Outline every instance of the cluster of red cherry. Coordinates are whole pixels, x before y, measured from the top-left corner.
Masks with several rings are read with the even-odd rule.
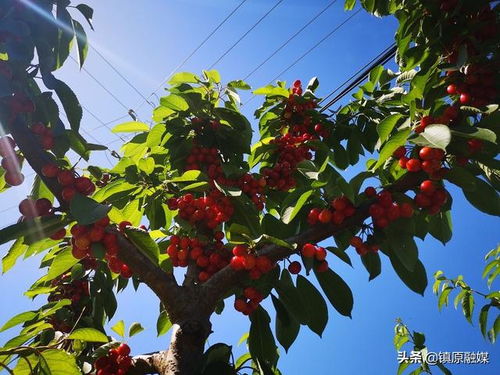
[[[406,202],[401,204],[395,202],[390,191],[384,190],[379,193],[376,192],[375,188],[371,187],[367,187],[365,190],[365,195],[370,198],[375,198],[376,202],[372,203],[369,207],[369,213],[375,226],[379,228],[385,228],[393,221],[397,220],[401,217],[406,218],[413,216],[414,210],[412,205]]]
[[[328,270],[328,263],[326,260],[327,253],[325,248],[309,243],[307,243],[302,246],[301,253],[304,258],[313,258],[316,262],[315,268],[317,272],[324,272]],[[288,267],[289,271],[293,274],[299,273],[301,268],[297,267],[296,263],[292,262]]]
[[[200,135],[204,134],[205,130],[209,129],[213,130],[217,130],[221,125],[221,124],[218,120],[214,120],[199,118],[200,117],[195,117],[191,119],[191,123],[193,128],[196,133]]]
[[[215,273],[229,264],[231,253],[224,245],[222,241],[224,237],[224,232],[218,231],[214,233],[214,243],[208,243],[197,238],[182,237],[175,235],[170,237],[169,245],[166,250],[172,262],[173,266],[178,267],[187,267],[190,260],[194,261],[199,268],[198,279],[201,282],[205,282]]]
[[[229,198],[225,196],[219,190],[212,190],[206,197],[195,198],[193,194],[188,193],[178,198],[171,198],[166,202],[170,210],[179,210],[179,217],[189,222],[193,225],[201,225],[213,230],[214,229],[221,224],[229,220],[234,212],[234,208]]]
[[[476,64],[468,65],[463,73],[458,71],[452,71],[448,72],[447,80],[449,84],[446,89],[448,94],[462,104],[467,105],[471,105],[477,107],[482,107],[494,101],[497,95],[497,92],[495,86],[495,74],[493,70],[487,66]]]
[[[53,163],[48,163],[42,167],[41,173],[44,177],[56,179],[62,188],[61,194],[62,198],[65,202],[70,202],[77,193],[87,196],[92,195],[95,191],[96,188],[94,183],[87,177],[78,176],[74,170],[70,170],[59,167]]]
[[[17,186],[21,185],[24,180],[24,176],[20,170],[20,160],[18,156],[15,151],[16,143],[10,136],[5,136],[0,138],[0,157],[2,157],[1,166],[5,171],[5,175],[4,177],[7,184],[11,186]]]
[[[234,306],[235,310],[244,314],[245,315],[249,315],[258,308],[264,297],[256,288],[252,287],[248,287],[243,290],[243,294],[241,297],[235,298]]]
[[[118,258],[119,249],[116,235],[112,233],[106,233],[105,229],[110,223],[110,219],[106,216],[95,223],[90,225],[74,225],[70,231],[72,236],[71,240],[72,248],[72,254],[76,259],[93,258],[95,257],[92,247],[93,244],[102,244],[105,250],[104,259],[107,261],[109,269],[113,272],[119,274],[124,278],[128,278],[132,277],[133,273],[132,269]],[[128,222],[124,222],[120,223],[120,230],[122,230],[131,224]]]
[[[380,248],[380,246],[367,237],[366,241],[362,241],[364,240],[359,236],[353,236],[350,241],[350,245],[354,247],[357,253],[361,256],[363,256],[371,252],[376,253],[377,253]]]
[[[51,286],[57,288],[48,295],[48,302],[56,302],[65,299],[71,300],[71,304],[58,311],[56,314],[52,315],[48,319],[48,323],[52,325],[55,330],[66,333],[71,331],[73,325],[82,313],[89,316],[91,312],[91,307],[89,306],[89,280],[85,277],[78,280],[72,280],[71,273],[68,272],[51,281]]]
[[[43,149],[48,150],[52,149],[54,146],[54,138],[52,129],[48,127],[42,123],[36,123],[31,126],[31,130],[33,134],[34,134],[38,137],[39,141],[43,148]]]
[[[352,203],[346,196],[342,196],[334,199],[329,203],[331,207],[322,209],[316,208],[311,209],[308,215],[307,220],[310,225],[314,225],[319,222],[325,224],[331,222],[336,225],[342,224],[345,219],[355,214],[356,210]]]
[[[35,110],[35,105],[32,100],[31,100],[22,93],[18,92],[2,100],[6,101],[10,111],[8,121],[10,123],[14,121],[18,114],[25,113],[33,113]]]
[[[127,344],[123,343],[116,348],[110,349],[106,355],[101,357],[97,359],[94,365],[96,370],[96,375],[126,375],[128,371],[132,365],[132,359],[130,355],[130,348]]]
[[[309,147],[303,143],[313,138],[308,133],[300,136],[294,136],[290,133],[286,133],[285,135],[273,139],[270,143],[278,146],[276,151],[278,155],[278,159],[272,168],[265,168],[262,172],[266,179],[267,184],[270,188],[274,188],[281,191],[287,191],[295,186],[296,182],[293,176],[298,163],[305,160],[309,160],[313,157]]]
[[[244,270],[248,271],[250,279],[255,280],[259,279],[262,275],[269,272],[274,268],[275,264],[265,255],[256,255],[252,253],[247,245],[236,245],[232,250],[233,255],[230,261],[230,265],[233,270],[239,271]]]
[[[410,150],[409,154],[415,154],[415,157],[407,157],[408,151],[404,146],[400,146],[393,154],[393,158],[399,159],[399,164],[402,168],[414,173],[422,170],[434,179],[442,179],[448,170],[448,169],[442,166],[445,156],[445,152],[440,149],[428,147],[423,147],[416,153],[411,151],[417,151],[415,150]]]

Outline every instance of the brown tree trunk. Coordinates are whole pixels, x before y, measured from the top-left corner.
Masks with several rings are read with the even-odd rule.
[[[160,373],[162,375],[198,375],[202,364],[202,359],[205,343],[211,331],[211,325],[207,318],[207,321],[193,320],[186,321],[180,324],[174,324],[172,328],[172,337],[168,352],[166,357],[165,366]]]

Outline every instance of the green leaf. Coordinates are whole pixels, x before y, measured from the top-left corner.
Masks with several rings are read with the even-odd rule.
[[[80,69],[82,67],[87,56],[88,50],[88,45],[87,36],[84,29],[81,24],[77,21],[73,19],[73,25],[77,42],[78,53]]]
[[[89,6],[85,4],[80,4],[75,7],[76,8],[77,8],[85,18],[89,24],[89,25],[93,31],[92,19],[93,15],[93,9]]]
[[[145,331],[144,330],[143,326],[139,323],[137,322],[133,322],[129,329],[129,337],[132,337],[137,334],[143,331]]]
[[[276,346],[274,337],[270,328],[270,318],[267,312],[260,306],[250,315],[251,325],[248,340],[247,340],[250,353],[254,359],[258,358],[267,362],[272,366],[276,364],[278,359],[277,346]]]
[[[300,324],[294,317],[290,315],[286,308],[280,300],[273,295],[271,295],[273,304],[275,308],[276,312],[276,337],[287,353],[290,347],[296,339],[300,329]]]
[[[2,273],[5,273],[11,269],[15,264],[18,258],[24,254],[29,247],[23,243],[23,238],[18,238],[10,248],[7,253],[2,259]]]
[[[164,97],[163,96],[160,100],[160,104],[165,107],[173,110],[178,112],[181,111],[185,111],[189,109],[189,105],[187,101],[182,97],[178,95],[172,94],[171,95]]]
[[[381,262],[380,257],[378,253],[369,252],[368,254],[362,256],[361,259],[364,266],[368,272],[369,274],[369,281],[370,281],[377,277],[381,272]]]
[[[451,140],[451,133],[450,128],[446,125],[437,124],[433,124],[426,127],[424,131],[415,138],[411,139],[412,142],[418,145],[422,146],[426,146],[440,149],[445,150],[449,144]]]
[[[83,115],[83,111],[78,99],[74,93],[71,89],[67,84],[60,80],[55,79],[54,89],[60,100],[62,104],[69,122],[72,130],[77,131],[79,130],[81,120]]]
[[[71,215],[75,218],[80,225],[88,225],[94,223],[102,218],[106,216],[111,209],[111,206],[97,203],[96,201],[90,198],[84,196],[80,194],[76,194],[70,203],[70,211]]]
[[[385,231],[390,248],[392,253],[398,258],[402,265],[410,271],[413,271],[418,260],[418,250],[414,238],[414,223],[412,219],[401,219],[388,226]]]
[[[423,295],[428,283],[425,269],[422,263],[418,259],[417,261],[413,270],[414,271],[410,271],[405,267],[403,265],[396,256],[391,256],[390,258],[392,266],[401,280],[413,291],[419,294]]]
[[[52,280],[69,270],[77,263],[80,261],[73,257],[72,253],[71,248],[66,248],[55,256],[49,268],[48,273],[46,276],[46,280]]]
[[[452,225],[451,212],[447,210],[446,212],[437,214],[430,217],[429,226],[429,232],[432,236],[440,241],[444,244],[451,240],[452,234]]]
[[[79,340],[90,342],[100,342],[105,343],[110,342],[108,338],[105,334],[98,330],[93,328],[78,328],[71,333],[68,337],[68,339]]]
[[[203,73],[209,81],[209,82],[218,84],[219,83],[221,82],[221,78],[219,73],[217,70],[213,69],[214,70],[208,70],[210,71],[203,70]]]
[[[276,96],[280,96],[288,98],[290,94],[288,90],[282,87],[270,85],[254,90],[253,93],[255,95]]]
[[[458,166],[454,166],[445,174],[445,179],[467,191],[474,191],[476,188],[476,179],[472,173],[468,170],[462,167]]]
[[[13,372],[17,375],[33,375],[32,369],[38,364],[37,368],[40,370],[36,372],[39,373],[54,375],[81,375],[81,371],[76,363],[76,358],[72,355],[62,350],[54,349],[50,349],[40,353],[41,358],[37,358],[35,355],[31,355],[26,359],[30,359],[30,365],[24,360],[19,360]],[[43,370],[40,369],[42,366]]]
[[[26,239],[28,237],[35,239],[43,239],[54,233],[63,227],[68,223],[68,220],[62,216],[58,215],[53,216],[39,217],[14,224],[0,230],[0,244],[6,243],[12,240],[16,240],[22,236]]]
[[[181,72],[174,74],[170,79],[168,83],[170,85],[177,85],[183,83],[198,83],[200,80],[198,76],[192,73],[188,72]]]
[[[463,299],[462,300],[462,307],[463,313],[467,320],[472,324],[472,318],[475,302],[474,304],[474,299],[473,294],[469,292],[465,294]]]
[[[352,292],[348,285],[340,276],[330,269],[324,272],[315,272],[316,277],[323,291],[334,308],[342,315],[351,317],[351,314],[354,302]]]
[[[352,267],[352,263],[348,255],[345,251],[346,250],[342,250],[336,247],[326,247],[326,249],[335,255],[339,258],[344,262]]]
[[[344,7],[345,10],[349,11],[355,8],[356,0],[345,0]]]
[[[302,324],[306,324],[310,320],[307,314],[307,310],[304,303],[301,299],[301,295],[298,290],[293,283],[290,274],[288,270],[284,269],[278,282],[275,286],[275,288],[278,293],[280,300],[293,317],[297,321]]]
[[[471,138],[478,139],[486,141],[493,143],[497,143],[497,136],[494,131],[484,128],[467,126],[465,127],[456,127],[451,130],[451,135],[466,138]]]
[[[191,170],[183,173],[182,175],[178,177],[173,178],[168,182],[185,182],[198,181],[202,175],[202,173],[198,170]]]
[[[150,237],[149,233],[139,229],[128,227],[124,231],[130,241],[140,250],[153,261],[154,264],[158,264],[159,256],[160,251],[157,243]]]
[[[169,331],[172,326],[172,324],[169,318],[167,313],[165,311],[161,311],[161,312],[158,318],[156,327],[157,329],[157,335],[158,337],[165,334]]]
[[[488,314],[489,310],[492,305],[491,304],[487,304],[482,307],[479,316],[479,321],[480,329],[482,334],[486,339],[487,330],[487,326]]]
[[[241,80],[235,80],[228,82],[227,86],[233,88],[243,90],[250,90],[251,88],[251,86],[247,83]]]
[[[262,242],[267,243],[272,243],[281,247],[287,248],[292,250],[296,249],[297,245],[296,244],[292,244],[284,240],[265,234],[261,235],[256,241],[258,243]]]
[[[404,145],[406,142],[410,133],[411,133],[411,129],[407,128],[399,131],[391,137],[389,139],[382,148],[380,152],[379,158],[371,169],[375,170],[384,164],[387,159],[392,156],[392,155],[397,148]]]
[[[314,190],[310,190],[301,194],[301,195],[295,204],[295,205],[287,207],[284,211],[283,215],[282,216],[282,220],[285,224],[289,224],[295,217],[300,211],[303,206],[307,201],[312,194]]]
[[[498,194],[494,188],[482,179],[476,178],[476,189],[472,191],[463,190],[463,192],[468,201],[479,210],[490,215],[500,216],[500,199]]]
[[[32,311],[28,311],[16,315],[10,319],[0,328],[0,332],[2,332],[18,325],[31,320],[35,319],[38,315],[38,313]]]
[[[150,131],[149,127],[146,123],[135,121],[129,121],[131,122],[127,122],[120,124],[116,125],[111,131],[114,133],[139,132]]]
[[[398,122],[403,116],[402,114],[392,114],[394,115],[390,115],[383,120],[379,123],[377,125],[377,133],[379,134],[379,138],[381,142],[385,142],[388,138],[395,126]]]
[[[328,321],[328,311],[326,303],[320,292],[316,289],[312,283],[308,281],[305,277],[298,275],[297,278],[297,289],[306,308],[308,319],[307,324],[310,329],[321,337]]]
[[[113,327],[110,328],[115,332],[121,337],[125,337],[125,324],[123,320],[119,320]]]
[[[453,289],[453,287],[449,286],[448,286],[444,288],[438,298],[438,309],[441,310],[443,305],[448,305],[448,299],[449,295]]]

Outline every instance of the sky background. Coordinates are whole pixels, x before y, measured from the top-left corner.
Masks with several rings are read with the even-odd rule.
[[[423,297],[412,292],[400,281],[387,260],[383,256],[382,275],[369,283],[367,274],[353,249],[348,251],[353,261],[354,269],[331,257],[329,261],[332,268],[348,282],[353,291],[355,302],[352,319],[344,318],[329,307],[330,319],[322,339],[303,327],[297,340],[286,355],[283,350],[279,366],[283,374],[363,374],[368,371],[375,375],[395,374],[397,369],[396,352],[392,344],[394,321],[399,317],[414,330],[426,333],[429,349],[433,351],[488,351],[493,365],[449,365],[455,375],[495,375],[499,373],[499,349],[483,340],[474,317],[474,327],[466,322],[461,312],[449,307],[438,313],[436,298],[431,289],[434,271],[443,270],[450,278],[462,273],[466,281],[477,290],[487,291],[486,283],[481,278],[485,253],[498,244],[499,219],[477,212],[464,199],[460,191],[451,188],[454,199],[453,215],[454,235],[446,247],[429,237],[424,243],[420,242],[420,256],[427,269],[430,286]],[[131,82],[140,95],[126,83],[92,48],[84,68],[98,80],[100,86],[86,71],[80,71],[76,63],[70,60],[55,74],[73,88],[83,106],[92,112],[85,111],[82,126],[83,135],[91,142],[98,142],[118,151],[120,138],[108,130],[117,124],[129,120],[127,109],[135,109],[142,121],[150,121],[152,105],[145,104],[144,97],[156,104],[163,90],[150,97],[167,76],[240,2],[233,0],[182,0],[160,1],[87,0],[87,4],[94,8],[94,32],[88,31],[90,42],[117,70]],[[394,18],[379,19],[362,12],[354,17],[317,48],[279,78],[291,82],[297,78],[305,82],[315,75],[320,79],[319,96],[325,96],[392,43],[396,25]],[[330,2],[322,0],[285,0],[215,66],[226,81],[243,78],[309,20]],[[302,33],[247,80],[253,88],[265,85],[353,13],[343,12],[343,1],[339,0]],[[277,1],[251,0],[244,4],[218,32],[197,52],[181,70],[199,73],[210,66]],[[111,324],[122,318],[128,325],[139,320],[147,330],[130,340],[134,355],[167,348],[169,335],[156,338],[157,299],[148,289],[141,287],[138,294],[129,289],[119,295],[119,309]],[[14,269],[0,277],[0,324],[16,314],[33,308],[33,303],[21,294],[43,273],[37,269],[39,259],[33,258],[18,263]],[[249,320],[229,307],[223,314],[212,319],[214,333],[209,337],[209,344],[224,342],[234,346],[236,355],[243,353],[245,348],[236,347],[240,336],[249,330]],[[18,217],[17,204],[30,192],[29,179],[27,183],[2,194],[0,198],[0,227],[15,223]],[[95,154],[90,163],[109,166],[113,158],[105,153]],[[243,112],[250,118],[261,100],[257,97],[243,107]],[[0,344],[15,335],[15,328],[0,334]],[[245,104],[252,96],[243,92],[242,100]],[[4,255],[9,247],[2,245],[0,255]],[[360,169],[352,169],[347,172],[348,178]],[[34,301],[37,306],[43,303],[42,299]],[[100,85],[108,89],[115,97],[106,92]],[[478,298],[476,309],[482,305]]]

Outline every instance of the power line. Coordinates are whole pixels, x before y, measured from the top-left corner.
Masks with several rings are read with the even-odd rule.
[[[179,64],[173,69],[171,73],[169,73],[159,86],[144,100],[141,104],[136,107],[138,111],[144,104],[148,102],[151,97],[159,90],[164,86],[164,82],[169,80],[172,75],[181,68],[193,57],[195,53],[199,51],[218,30],[241,8],[248,0],[243,0],[219,23],[191,53]]]
[[[328,33],[304,53],[283,70],[271,80],[270,80],[268,84],[272,84],[274,82],[293,67],[304,58],[308,55],[320,45],[332,36],[348,22],[360,12],[363,8],[360,8],[346,19],[336,26]],[[243,105],[246,105],[256,98],[255,94]]]
[[[394,57],[397,49],[396,45],[392,44],[391,46],[387,48],[381,53],[371,61],[359,70],[352,76],[334,90],[326,97],[319,103],[324,102],[327,98],[331,97],[334,93],[338,91],[345,85],[348,83],[350,84],[346,87],[336,96],[321,108],[321,112],[323,112],[334,104],[362,82],[369,74],[372,69],[379,65],[383,65],[393,57]]]
[[[128,107],[103,84],[100,81],[100,80],[95,77],[89,70],[82,66],[82,70],[86,72],[99,86],[103,89],[119,104],[125,109],[128,111],[129,109]],[[70,57],[74,62],[78,64],[77,60],[74,57],[70,56]]]
[[[257,22],[248,30],[230,47],[209,67],[209,70],[213,68],[216,65],[233,49],[252,31],[266,18],[269,14],[281,4],[284,0],[279,0],[276,4],[271,7]]]
[[[270,55],[264,60],[245,77],[242,79],[245,81],[271,59],[294,39],[303,31],[310,25],[315,21],[325,12],[332,6],[336,3],[337,0],[333,0],[328,4],[318,13],[289,38]]]
[[[333,35],[361,11],[363,9],[360,8],[346,19],[338,25],[333,29],[314,45],[308,50],[293,62],[289,66],[279,73],[276,77],[271,80],[273,82],[277,80],[280,77],[287,72],[299,62],[314,50],[325,41]]]
[[[142,98],[147,101],[147,99],[124,75],[110,62],[109,61],[102,53],[91,45],[90,47],[94,50],[97,55],[103,59],[110,68],[120,77],[127,83],[129,87],[130,87]]]

